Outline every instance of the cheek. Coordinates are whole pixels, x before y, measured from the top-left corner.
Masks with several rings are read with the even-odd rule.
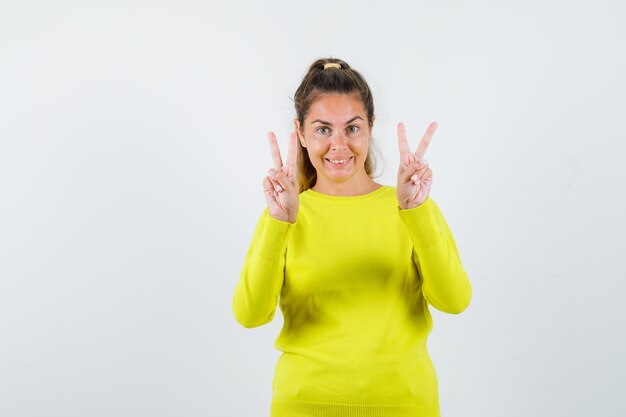
[[[329,146],[328,141],[313,141],[315,142],[309,144],[309,151],[311,155],[313,155],[322,156],[328,152],[328,150]]]
[[[368,148],[368,141],[364,140],[362,141],[357,141],[353,142],[352,146],[352,150],[356,153],[361,154],[367,154]]]
[[[313,146],[312,144],[308,144],[310,145],[305,149],[308,154],[309,159],[313,165],[314,167],[319,168],[320,163],[321,165],[320,159],[322,159],[324,155],[324,151],[323,153],[319,148],[319,146]]]

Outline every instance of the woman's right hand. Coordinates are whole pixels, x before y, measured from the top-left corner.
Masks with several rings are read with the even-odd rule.
[[[274,165],[274,168],[270,169],[263,181],[263,186],[269,212],[270,216],[278,220],[293,223],[295,223],[299,208],[299,187],[297,179],[297,169],[296,164],[297,158],[296,137],[296,133],[291,133],[290,137],[287,157],[285,166],[283,163],[275,134],[272,132],[268,132],[268,139]]]

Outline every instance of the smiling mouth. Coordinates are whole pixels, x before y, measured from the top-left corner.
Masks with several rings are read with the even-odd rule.
[[[353,157],[351,155],[349,158],[341,159],[334,159],[324,158],[332,164],[338,165],[342,165],[350,161]]]

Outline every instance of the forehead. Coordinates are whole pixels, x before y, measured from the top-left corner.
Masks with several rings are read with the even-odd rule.
[[[357,92],[349,94],[329,93],[323,93],[316,97],[310,106],[306,119],[311,121],[317,119],[321,119],[325,121],[336,122],[340,122],[351,119],[355,116],[360,116],[367,121],[366,112],[359,93]]]

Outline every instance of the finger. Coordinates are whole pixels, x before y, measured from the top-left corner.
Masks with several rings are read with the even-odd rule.
[[[275,176],[271,179],[274,184],[277,191],[277,192],[281,192],[285,190],[289,190],[288,191],[293,189],[293,182],[285,173],[281,172],[277,172]]]
[[[405,171],[411,169],[411,167],[415,166],[417,162],[415,160],[415,156],[411,153],[407,154],[401,155],[401,163],[399,167],[400,172],[401,171]]]
[[[295,132],[292,132],[290,135],[288,148],[287,161],[287,166],[293,169],[293,172],[296,172],[297,156],[297,140]]]
[[[422,175],[425,171],[426,168],[420,168],[418,169],[414,168],[412,169],[408,169],[398,175],[399,182],[404,183],[414,182],[413,181],[413,176],[417,176],[418,179],[422,177]]]
[[[414,170],[420,169],[428,165],[428,161],[426,159],[416,160],[415,155],[411,154],[410,153],[411,157],[408,163],[405,168],[409,170],[413,169]]]
[[[282,160],[280,152],[275,134],[272,132],[268,132],[268,140],[273,161],[274,165],[276,169],[280,169],[282,166]]]
[[[413,184],[417,185],[424,181],[428,178],[428,170],[422,170],[414,172],[411,176],[410,179]]]
[[[288,173],[284,171],[286,167],[281,170],[271,169],[267,172],[267,176],[273,184],[273,188],[278,192],[282,192],[284,190],[290,190],[294,189],[296,183],[296,179]]]
[[[418,181],[424,183],[428,181],[432,181],[432,170],[429,168],[415,175],[419,176],[418,177]]]
[[[414,166],[412,169],[413,163],[407,155],[414,157],[414,154],[406,154],[401,156],[401,162],[399,166],[397,175],[398,181],[405,182],[409,180],[410,174],[415,170]]]
[[[401,154],[400,156],[401,164],[400,169],[406,169],[406,167],[410,165],[414,162],[415,162],[415,156],[414,154],[409,152],[410,153]]]
[[[283,191],[284,187],[280,185],[280,183],[277,179],[278,175],[282,172],[273,168],[268,170],[266,178],[270,180],[271,187],[274,191],[279,192]]]
[[[268,180],[269,178],[271,184],[271,188],[277,193],[284,191],[284,188],[278,180],[276,176],[272,177],[268,177]]]
[[[416,161],[406,168],[399,176],[400,180],[405,183],[410,182],[415,182],[414,177],[421,179],[426,171],[429,169],[428,165],[419,165]]]
[[[415,153],[416,159],[419,160],[423,158],[426,151],[431,141],[433,135],[438,126],[437,122],[432,122],[429,126],[420,143]]]
[[[411,171],[422,171],[428,168],[429,167],[428,163],[420,163],[419,161],[415,161],[413,162],[407,166],[407,170],[410,172]]]
[[[275,198],[275,189],[270,178],[266,176],[263,180],[263,188],[264,192],[267,197]]]
[[[397,126],[397,131],[399,151],[402,156],[406,154],[412,154],[410,147],[407,140],[405,128],[404,123],[400,122]],[[404,163],[404,158],[403,161]]]

